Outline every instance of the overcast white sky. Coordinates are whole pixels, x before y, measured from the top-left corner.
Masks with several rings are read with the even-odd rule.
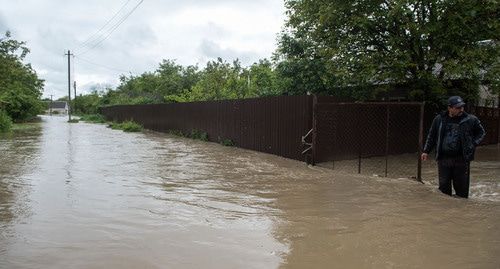
[[[229,62],[237,58],[246,66],[263,58],[269,58],[276,47],[276,38],[285,20],[283,0],[145,0],[140,4],[141,0],[17,0],[0,0],[0,36],[4,35],[6,30],[10,30],[14,39],[26,42],[31,51],[26,60],[30,63],[45,82],[44,98],[52,95],[57,98],[67,95],[67,57],[63,54],[69,50],[75,53],[73,77],[77,84],[77,92],[87,92],[95,85],[106,85],[117,86],[119,74],[137,74],[155,70],[162,59],[172,59],[182,65],[198,65],[202,69],[207,61],[220,57]],[[111,29],[138,4],[137,9],[109,35]],[[92,49],[88,50],[108,35],[106,39]]]

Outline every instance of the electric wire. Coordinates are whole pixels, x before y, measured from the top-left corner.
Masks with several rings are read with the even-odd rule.
[[[98,30],[83,42],[73,54],[73,62],[71,67],[70,76],[70,81],[75,81],[75,58],[77,58],[83,62],[104,68],[122,73],[127,73],[132,74],[132,71],[123,70],[106,66],[101,64],[98,64],[86,59],[78,56],[84,55],[95,48],[107,39],[121,24],[127,20],[130,16],[145,0],[140,0],[130,11],[122,16],[113,24],[106,30],[104,30],[126,7],[129,4],[130,0],[127,0],[115,14]],[[76,53],[79,49],[83,49],[87,46],[87,49],[81,53]],[[92,42],[95,42],[92,46]],[[63,55],[63,59],[65,58]]]
[[[117,15],[121,13],[122,11],[128,4],[131,0],[127,0],[115,14],[98,30],[95,32],[84,41],[82,43],[77,49],[78,50],[88,45],[93,41],[95,41],[98,39],[98,35],[100,35],[100,33],[109,23],[115,19]]]
[[[126,0],[128,1],[124,4],[122,6],[101,28],[80,45],[76,51],[78,51],[91,47],[100,42],[104,37],[106,35],[113,31],[113,29],[115,26],[120,24],[120,22],[123,18],[127,16],[127,14],[120,16],[118,20],[116,20],[115,19],[124,9],[128,4],[131,0]],[[107,27],[111,21],[113,24],[109,27]],[[114,19],[115,21],[114,23],[113,21]]]
[[[141,0],[137,5],[116,23],[110,30],[107,35],[102,38],[92,46],[83,52],[79,54],[81,56],[87,53],[99,45],[109,37],[128,17],[142,4],[144,0]]]
[[[75,56],[75,58],[76,58],[88,64],[89,64],[103,68],[123,73],[132,73],[131,71],[127,70],[119,69],[115,68],[100,64],[93,62],[80,56]]]

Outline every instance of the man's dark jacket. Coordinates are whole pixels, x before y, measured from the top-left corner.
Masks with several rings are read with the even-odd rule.
[[[463,112],[463,117],[459,124],[459,132],[463,156],[464,160],[468,162],[472,161],[474,158],[475,147],[480,144],[485,135],[485,131],[479,120],[476,116]],[[436,153],[436,159],[439,161],[441,152],[441,146],[444,135],[444,130],[446,125],[447,115],[447,110],[435,117],[431,126],[423,151],[425,153],[429,153],[433,148],[437,146]]]

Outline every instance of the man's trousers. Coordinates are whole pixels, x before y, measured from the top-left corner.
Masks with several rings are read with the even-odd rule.
[[[470,181],[469,177],[470,163],[462,159],[444,159],[442,160],[438,160],[439,186],[440,191],[448,195],[452,195],[452,184],[455,192],[458,197],[468,198]]]

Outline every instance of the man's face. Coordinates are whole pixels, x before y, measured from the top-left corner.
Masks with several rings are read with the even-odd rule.
[[[464,107],[450,107],[449,105],[448,109],[450,117],[454,117],[459,116],[463,113],[464,109]]]

